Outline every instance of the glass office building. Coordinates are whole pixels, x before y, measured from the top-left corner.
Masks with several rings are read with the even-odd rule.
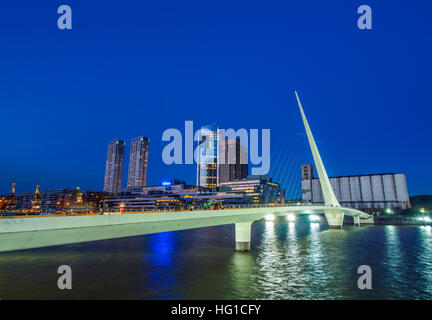
[[[217,162],[219,151],[219,145],[218,128],[216,124],[201,127],[198,138],[199,140],[198,152],[197,161],[197,186],[209,188],[213,189],[217,187],[218,171],[218,167]]]
[[[247,147],[242,146],[241,143],[240,138],[227,138],[220,141],[219,146],[218,169],[218,185],[225,182],[242,180],[248,176],[248,152]]]

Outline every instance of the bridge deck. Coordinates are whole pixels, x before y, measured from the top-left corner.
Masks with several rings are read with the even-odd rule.
[[[98,215],[60,215],[52,216],[3,218],[0,222],[0,251],[7,251],[66,244],[141,235],[162,232],[173,231],[239,223],[257,221],[269,214],[280,215],[322,213],[326,210],[336,210],[332,207],[320,206],[280,206],[278,207],[264,207],[236,208],[220,210],[171,211]],[[358,216],[361,212],[353,209],[337,208],[349,215]]]

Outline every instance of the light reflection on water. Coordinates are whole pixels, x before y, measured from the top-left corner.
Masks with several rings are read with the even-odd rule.
[[[342,230],[329,230],[324,224],[288,223],[285,218],[273,221],[261,221],[254,223],[252,231],[252,251],[248,253],[234,251],[234,226],[225,226],[165,233],[136,237],[46,248],[0,254],[0,297],[4,299],[25,298],[134,299],[432,299],[432,227],[371,226],[359,227],[348,226]],[[70,292],[57,290],[57,267],[62,264],[71,265],[73,272],[73,288]],[[373,275],[373,290],[359,290],[357,286],[357,268],[364,264],[371,266]]]
[[[420,229],[419,253],[418,258],[421,261],[416,265],[422,265],[421,269],[416,270],[420,275],[419,284],[420,290],[425,293],[429,293],[429,297],[432,290],[432,230],[432,226],[422,226]]]
[[[385,248],[386,248],[384,257],[383,258],[383,263],[386,269],[390,273],[394,275],[393,280],[387,285],[391,288],[397,289],[397,288],[402,286],[404,281],[403,276],[405,265],[404,257],[401,248],[401,244],[399,239],[398,228],[397,226],[389,225],[384,227],[385,233],[386,243]],[[396,290],[390,293],[390,298],[401,298],[400,294],[403,293]]]
[[[283,253],[279,247],[280,243],[277,238],[274,222],[265,222],[263,238],[261,245],[266,250],[261,250],[258,252],[256,262],[259,272],[252,274],[251,281],[256,284],[256,288],[261,289],[254,294],[258,295],[265,295],[265,297],[258,296],[258,298],[277,299],[278,297],[278,290],[274,289],[284,287],[284,281],[287,281],[284,277],[284,265],[279,263],[284,260]]]

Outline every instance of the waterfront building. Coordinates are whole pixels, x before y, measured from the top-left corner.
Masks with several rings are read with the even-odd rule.
[[[410,203],[413,209],[416,209],[422,211],[427,211],[432,212],[432,195],[418,195],[414,196],[410,196]]]
[[[250,203],[254,204],[285,203],[285,194],[284,190],[280,187],[279,183],[274,182],[270,177],[264,175],[254,176],[253,175],[238,181],[233,181],[220,183],[219,187],[219,191],[229,191],[232,193],[244,193],[250,196]]]
[[[0,210],[5,210],[12,209],[14,208],[16,199],[15,198],[8,194],[1,194],[0,197]]]
[[[13,180],[11,189],[11,193],[9,194],[0,195],[0,210],[4,210],[13,209],[15,205],[16,200],[15,193],[15,188],[16,182],[14,178]]]
[[[406,209],[410,207],[410,204],[406,179],[405,174],[385,173],[381,174],[373,174],[330,177],[329,179],[337,199],[342,206],[354,208],[370,212],[387,209]],[[320,183],[318,178],[314,178],[313,165],[304,163],[301,167],[302,177],[301,185],[302,189],[302,201],[307,204],[323,204],[324,202]]]
[[[82,203],[88,207],[92,207],[96,208],[100,207],[101,203],[104,198],[104,197],[108,195],[106,192],[96,191],[91,191],[87,190],[82,192]]]
[[[241,143],[240,138],[231,138],[229,139],[220,140],[219,146],[218,163],[218,180],[217,184],[233,181],[238,181],[248,177],[248,154],[247,147],[242,146]]]
[[[217,160],[219,152],[219,143],[218,128],[216,124],[201,127],[198,137],[199,143],[198,149],[197,178],[197,186],[209,188],[216,188],[217,184],[218,174],[218,169]]]
[[[106,162],[105,174],[104,183],[104,187],[103,191],[111,193],[117,193],[121,191],[122,179],[123,163],[125,146],[125,142],[123,140],[115,139],[108,143]]]
[[[169,208],[179,210],[185,207],[187,200],[197,194],[199,191],[204,189],[199,187],[187,185],[184,181],[172,180],[161,182],[161,185],[130,188],[126,189],[125,191],[115,195],[109,195],[104,198],[102,207],[108,211],[115,211],[119,210],[132,211],[147,211],[160,210]]]
[[[127,188],[131,188],[142,187],[147,185],[147,172],[148,164],[149,142],[149,137],[140,136],[132,139],[130,146],[130,153],[128,173]]]
[[[31,192],[27,192],[19,194],[16,197],[15,209],[19,212],[23,212],[35,210],[43,212],[60,213],[74,212],[75,213],[83,211],[94,210],[99,208],[100,202],[107,193],[96,191],[81,191],[79,187],[75,189],[63,189],[39,191],[38,199],[39,198],[37,209],[35,206],[35,193]]]
[[[267,203],[284,203],[284,190],[281,189],[278,183],[273,182],[272,179],[266,176],[250,176],[242,180],[226,182],[217,188],[207,188],[188,185],[183,181],[172,180],[170,181],[163,181],[161,185],[127,189],[126,191],[115,195],[109,195],[104,198],[102,207],[107,211],[144,211],[163,210],[167,209],[174,210],[182,210],[190,208],[198,209],[203,207],[211,201],[220,203],[223,207],[255,205]]]

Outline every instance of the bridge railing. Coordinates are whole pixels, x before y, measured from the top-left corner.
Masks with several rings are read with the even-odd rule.
[[[165,207],[161,206],[156,208],[139,206],[133,207],[127,207],[123,208],[119,207],[95,208],[91,210],[86,210],[71,208],[62,212],[56,212],[60,210],[51,209],[47,210],[40,210],[36,212],[29,210],[6,210],[0,209],[0,216],[6,216],[18,214],[23,215],[58,215],[81,214],[89,215],[94,214],[100,214],[101,211],[106,212],[126,212],[130,213],[137,212],[161,212],[184,211],[213,210],[210,208],[206,208],[202,205],[196,205],[191,208],[188,208],[184,206],[169,206]],[[231,209],[259,208],[274,207],[308,206],[320,206],[320,204],[306,204],[298,202],[297,203],[273,204],[258,204],[238,205],[234,204],[224,205],[222,207],[216,208],[216,210]]]
[[[49,213],[41,214],[36,213],[24,215],[22,214],[11,214],[10,210],[7,213],[0,210],[0,219],[8,218],[27,217],[51,217],[56,216],[87,215],[117,214],[152,213],[166,213],[183,212],[206,211],[220,211],[226,209],[230,210],[235,209],[259,208],[284,207],[306,206],[309,207],[322,207],[324,204],[295,203],[289,202],[291,203],[279,204],[260,204],[238,205],[226,205],[220,208],[205,208],[202,206],[195,206],[191,208],[186,208],[182,206],[171,206],[155,208],[144,208],[140,207],[132,208],[104,208],[99,211],[94,211],[91,213],[74,212],[56,213],[51,214]]]
[[[136,208],[127,208],[121,209],[117,208],[105,208],[104,211],[106,213],[147,213],[176,212],[180,212],[203,211],[218,211],[226,209],[236,209],[259,208],[282,207],[307,206],[316,206],[318,207],[323,205],[319,204],[315,204],[293,203],[288,203],[286,204],[261,204],[239,205],[225,205],[222,207],[213,209],[211,208],[204,208],[204,206],[195,206],[191,208],[180,207],[173,207],[173,206],[154,208],[148,210],[144,210],[138,207]]]

